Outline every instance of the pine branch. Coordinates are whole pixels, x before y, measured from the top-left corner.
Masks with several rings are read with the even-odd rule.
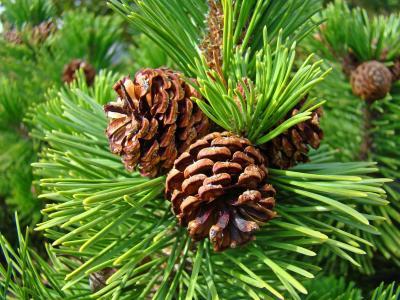
[[[196,59],[199,59],[201,54],[198,45],[207,38],[208,31],[204,27],[207,9],[204,1],[167,1],[140,1],[112,0],[108,2],[110,7],[123,16],[136,28],[145,34],[164,50],[187,76],[194,76],[193,70],[196,66]],[[319,1],[311,0],[300,2],[293,0],[287,1],[283,4],[274,1],[266,2],[261,0],[243,1],[234,1],[229,0],[221,2],[223,7],[223,44],[214,46],[223,48],[223,65],[227,68],[237,45],[244,54],[248,48],[252,55],[264,46],[265,42],[263,35],[264,28],[268,29],[269,35],[268,42],[275,44],[278,33],[282,29],[282,40],[291,37],[291,41],[299,40],[307,34],[315,25],[309,20],[319,9]],[[209,3],[220,3],[213,0]]]
[[[355,284],[354,282],[347,282],[347,279],[343,278],[336,278],[332,276],[320,276],[315,280],[308,282],[307,287],[309,288],[310,292],[306,299],[309,300],[328,300],[332,299],[341,300],[359,300],[363,299],[361,291]]]
[[[66,299],[89,299],[90,292],[85,281],[76,283],[76,288],[71,292],[69,291],[65,292],[60,289],[64,283],[62,276],[70,267],[62,262],[63,258],[59,259],[52,255],[49,248],[47,248],[48,253],[52,261],[51,265],[30,247],[29,234],[29,228],[27,228],[25,234],[22,234],[19,224],[18,217],[16,214],[17,234],[19,243],[18,247],[15,251],[12,245],[7,241],[3,235],[0,235],[0,245],[5,264],[0,266],[0,294],[3,299],[57,299],[61,298]],[[70,263],[74,263],[71,259]]]
[[[115,65],[116,43],[120,43],[122,33],[121,26],[121,19],[101,16],[97,18],[93,13],[82,12],[78,15],[74,12],[65,13],[62,25],[58,30],[52,29],[39,39],[37,35],[38,27],[34,26],[46,20],[52,10],[50,1],[5,1],[4,6],[4,14],[14,25],[12,29],[16,31],[20,37],[20,43],[15,44],[0,37],[0,71],[2,75],[0,79],[0,124],[1,132],[0,136],[2,148],[0,159],[1,180],[4,184],[0,195],[5,202],[20,213],[22,224],[29,224],[36,223],[40,217],[39,210],[42,203],[37,200],[38,186],[32,185],[33,177],[30,163],[36,160],[36,152],[40,146],[35,139],[29,136],[30,123],[25,118],[28,111],[36,105],[46,100],[46,93],[52,86],[59,87],[63,84],[62,77],[64,65],[76,58],[89,60],[98,69]],[[25,20],[21,25],[18,20]]]
[[[301,66],[295,74],[291,74],[295,56],[295,43],[290,48],[281,42],[281,38],[278,38],[277,45],[273,47],[267,43],[267,34],[265,29],[264,34],[265,47],[256,53],[256,63],[249,63],[250,52],[243,53],[238,49],[227,71],[231,74],[227,83],[216,71],[209,69],[205,60],[197,63],[197,69],[199,88],[206,101],[195,100],[202,110],[216,123],[225,129],[246,136],[256,144],[264,144],[289,128],[309,118],[310,112],[319,106],[310,105],[308,110],[296,115],[277,126],[278,122],[283,119],[318,82],[322,81],[328,72],[322,73],[319,67],[320,62],[312,64],[307,63],[311,57]]]
[[[334,149],[338,150],[336,157],[344,161],[352,161],[356,159],[365,158],[370,161],[378,162],[379,173],[375,176],[399,179],[398,166],[393,150],[398,148],[399,141],[396,137],[399,130],[398,125],[398,97],[397,84],[392,88],[391,95],[372,104],[362,100],[353,95],[351,86],[346,77],[342,72],[341,60],[340,56],[332,56],[333,52],[339,53],[347,47],[346,41],[341,36],[344,31],[338,30],[339,26],[347,26],[345,21],[341,22],[342,16],[348,14],[354,27],[355,22],[361,18],[361,10],[351,12],[342,2],[338,2],[334,5],[329,6],[325,14],[328,18],[326,28],[322,27],[324,33],[320,36],[327,40],[338,39],[333,43],[306,41],[312,47],[308,50],[317,51],[330,60],[334,70],[321,85],[321,89],[315,90],[315,95],[333,100],[327,102],[325,106],[325,115],[322,121],[326,142]],[[376,245],[367,249],[368,255],[358,262],[362,265],[362,272],[369,274],[375,273],[371,261],[378,250],[387,259],[399,264],[398,251],[394,245],[399,237],[399,225],[397,221],[399,206],[398,182],[384,184],[391,205],[380,208],[366,207],[370,213],[384,216],[387,220],[376,220],[377,227],[382,234],[378,236],[369,234],[364,237]],[[374,22],[383,29],[385,22],[395,24],[387,19],[376,17]],[[381,35],[382,45],[390,44],[390,38],[385,35]],[[386,60],[386,58],[377,57],[377,53],[364,58]],[[396,26],[385,27],[388,33],[397,31]],[[336,267],[334,259],[328,264]],[[393,15],[387,18],[394,19],[399,18]],[[355,229],[354,234],[359,235],[359,231]],[[350,38],[358,41],[357,36]],[[373,37],[373,32],[367,31]],[[334,44],[338,49],[332,49]],[[357,48],[352,48],[355,54]],[[330,255],[328,250],[325,257]]]
[[[91,273],[109,267],[116,267],[118,271],[107,280],[108,285],[94,296],[110,297],[118,295],[121,289],[135,291],[142,297],[149,295],[155,298],[170,299],[189,290],[193,297],[201,297],[212,290],[222,299],[230,299],[237,284],[242,288],[238,295],[281,298],[287,293],[297,300],[306,291],[301,282],[302,278],[310,278],[318,268],[312,265],[304,264],[294,255],[315,256],[320,244],[340,253],[344,258],[352,261],[351,256],[364,253],[359,238],[348,233],[345,226],[357,226],[368,232],[375,229],[368,223],[376,217],[352,209],[354,203],[366,201],[380,205],[384,204],[384,191],[379,187],[385,180],[368,178],[367,173],[374,171],[373,165],[360,163],[344,164],[305,164],[292,171],[271,170],[270,179],[279,189],[278,197],[280,218],[263,227],[254,243],[246,247],[227,251],[222,255],[211,251],[208,241],[191,246],[183,229],[176,224],[175,218],[168,210],[169,205],[162,196],[164,178],[146,179],[135,173],[130,174],[125,171],[117,158],[109,153],[107,141],[103,132],[106,120],[98,101],[102,102],[109,100],[99,97],[93,98],[84,91],[64,90],[57,98],[37,107],[33,122],[50,146],[42,152],[40,161],[34,164],[36,174],[42,177],[41,184],[44,193],[39,197],[49,202],[43,212],[47,219],[36,228],[45,231],[46,236],[54,241],[55,251],[58,255],[71,255],[82,260],[81,264],[67,275],[68,282],[64,287],[64,291],[72,288],[76,280],[80,280]],[[111,83],[94,86],[96,91],[111,89]],[[343,230],[330,226],[339,219]],[[147,276],[154,279],[149,281],[142,270],[148,270]],[[265,273],[265,267],[272,271]]]
[[[374,291],[372,295],[371,300],[394,300],[399,298],[400,296],[400,287],[394,281],[393,283],[385,286],[383,283]]]
[[[55,16],[55,10],[53,5],[51,1],[41,0],[33,0],[29,1],[25,0],[2,0],[2,5],[4,8],[4,16],[6,21],[14,25],[20,29],[29,22],[32,25],[37,25],[44,21],[46,21]]]
[[[374,223],[385,220],[380,215],[387,203],[384,186],[389,180],[371,175],[377,171],[376,164],[371,162],[336,163],[329,161],[333,151],[324,149],[313,155],[315,162],[301,165],[289,170],[269,169],[268,182],[277,187],[277,217],[261,228],[253,242],[245,246],[220,253],[212,252],[209,239],[194,244],[171,212],[169,202],[163,198],[165,177],[150,179],[125,171],[118,158],[110,153],[104,130],[108,124],[101,105],[110,100],[115,76],[110,73],[100,73],[93,88],[88,87],[81,72],[74,84],[49,91],[49,101],[33,106],[24,121],[34,128],[31,134],[45,145],[37,162],[33,164],[42,190],[41,197],[48,203],[43,210],[44,221],[36,226],[54,243],[49,252],[53,264],[62,270],[53,278],[53,268],[35,256],[39,263],[33,264],[24,241],[20,258],[7,269],[0,269],[6,287],[13,286],[12,293],[21,297],[72,298],[89,296],[86,279],[94,274],[108,274],[90,297],[108,299],[183,299],[211,298],[216,299],[283,299],[287,297],[300,300],[307,291],[303,280],[313,278],[320,268],[304,260],[319,254],[333,253],[358,267],[360,258],[372,244],[370,236],[379,233]],[[196,100],[207,115],[224,128],[248,137],[256,144],[265,143],[300,122],[308,119],[311,112],[322,104],[314,98],[308,100],[296,115],[285,122],[279,123],[326,74],[320,68],[321,61],[312,65],[310,58],[294,73],[295,42],[315,26],[309,19],[315,12],[317,1],[288,1],[283,5],[278,1],[221,1],[223,13],[222,64],[212,67],[198,46],[208,32],[204,28],[206,3],[195,1],[130,1],[137,6],[132,7],[125,1],[111,0],[111,6],[132,21],[142,31],[157,43],[188,76],[197,77],[199,89],[208,101]],[[86,20],[70,15],[70,26],[64,27],[67,44],[55,37],[61,50],[45,52],[47,61],[64,55],[71,44],[77,44],[76,35],[86,42],[71,53],[81,55],[87,49],[91,50],[89,57],[98,68],[110,64],[113,52],[110,31],[118,32],[112,21],[94,25],[101,28],[99,36],[80,32],[74,25],[79,21],[87,25]],[[109,50],[93,49],[92,38]],[[50,289],[40,280],[42,272],[52,285]],[[9,263],[8,247],[2,247]],[[23,288],[16,286],[21,280]],[[10,279],[11,274],[19,274]]]

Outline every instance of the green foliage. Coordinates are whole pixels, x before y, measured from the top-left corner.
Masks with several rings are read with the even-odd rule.
[[[43,258],[34,250],[30,247],[29,232],[29,228],[27,228],[25,234],[22,234],[19,224],[18,218],[16,215],[18,247],[15,251],[14,248],[6,239],[3,235],[0,235],[0,246],[5,264],[0,264],[0,297],[3,299],[66,299],[89,299],[90,292],[86,280],[76,283],[74,291],[62,291],[62,285],[64,284],[63,275],[71,268],[75,266],[77,262],[66,257],[57,258],[49,251],[51,247],[47,246],[49,257],[49,262]]]
[[[367,174],[375,170],[372,163],[337,164],[324,161],[325,153],[315,157],[316,163],[299,166],[291,171],[271,170],[270,181],[278,190],[279,218],[271,222],[257,234],[257,240],[246,247],[232,250],[219,254],[211,251],[208,241],[192,244],[185,231],[177,223],[169,208],[169,202],[162,198],[165,177],[150,180],[142,177],[137,173],[127,173],[117,157],[110,154],[104,131],[106,119],[99,103],[109,101],[111,86],[116,79],[104,73],[94,87],[94,91],[78,85],[70,90],[62,90],[58,96],[39,106],[30,114],[36,127],[33,133],[37,138],[41,137],[50,145],[43,150],[39,162],[34,164],[36,175],[41,177],[42,199],[46,199],[48,203],[44,209],[45,221],[37,226],[57,247],[54,251],[59,255],[71,255],[84,261],[68,274],[65,289],[73,288],[75,282],[83,279],[93,272],[108,267],[115,267],[119,270],[108,279],[108,286],[93,295],[106,298],[118,297],[122,291],[129,291],[139,299],[150,295],[156,299],[168,299],[184,295],[188,290],[194,297],[207,298],[208,292],[220,299],[233,299],[250,297],[267,299],[273,296],[279,298],[288,293],[295,299],[300,299],[299,293],[306,293],[301,278],[311,278],[319,268],[311,263],[305,263],[294,254],[305,257],[315,256],[321,243],[354,263],[353,256],[364,253],[362,245],[369,242],[347,232],[345,228],[356,226],[368,231],[375,231],[371,223],[377,217],[352,209],[354,203],[373,202],[378,206],[384,204],[384,192],[379,186],[386,180],[369,178]],[[328,224],[339,220],[341,229]],[[325,222],[315,222],[320,217]]]
[[[61,15],[63,12],[71,10],[78,10],[83,9],[83,8],[96,14],[97,15],[101,15],[110,14],[112,11],[105,5],[97,0],[78,0],[80,1],[72,0],[65,0],[61,1],[54,1],[54,5],[58,14]]]
[[[54,7],[52,2],[47,0],[2,0],[1,3],[3,5],[4,9],[3,15],[5,20],[20,29],[27,24],[33,25],[37,25],[54,17],[55,13]]]
[[[329,99],[325,106],[325,115],[322,121],[322,127],[325,133],[325,142],[337,151],[336,157],[343,161],[352,161],[360,159],[365,159],[378,162],[379,172],[376,176],[380,176],[395,179],[395,181],[384,185],[391,205],[378,208],[364,207],[372,214],[384,216],[385,220],[377,220],[376,224],[381,234],[377,235],[361,235],[373,244],[366,249],[368,254],[359,261],[363,273],[374,274],[372,259],[378,253],[398,265],[400,257],[400,252],[397,245],[400,238],[400,185],[398,181],[400,176],[397,150],[400,144],[399,135],[400,131],[399,114],[400,95],[397,82],[388,97],[370,104],[353,95],[349,80],[342,72],[343,59],[351,50],[361,61],[373,59],[377,59],[388,63],[400,54],[397,41],[400,22],[400,15],[394,14],[386,17],[382,16],[376,16],[370,19],[364,10],[358,9],[350,10],[343,1],[335,1],[321,15],[327,19],[326,23],[319,29],[318,38],[307,39],[306,44],[308,51],[317,52],[323,58],[327,58],[334,70],[312,95]],[[327,251],[321,257],[324,261],[327,257],[327,267],[337,270],[338,266],[334,256]],[[348,265],[341,264],[340,268],[341,272],[347,272]],[[353,234],[360,235],[356,229]]]
[[[308,300],[359,300],[363,299],[361,292],[361,290],[357,288],[354,282],[348,282],[344,277],[338,278],[331,276],[319,276],[314,280],[310,280],[307,285],[310,292],[305,299]]]
[[[73,58],[77,58],[84,59],[91,64],[98,70],[108,67],[114,67],[116,57],[115,56],[117,50],[116,46],[122,38],[122,19],[115,16],[96,16],[92,13],[80,9],[79,14],[73,11],[68,12],[63,15],[63,25],[54,40],[55,54],[62,66],[67,63]],[[56,72],[58,75],[60,72]]]
[[[0,144],[0,180],[2,183],[0,194],[6,203],[14,207],[19,207],[21,214],[22,220],[35,222],[39,220],[40,214],[38,210],[39,205],[38,201],[35,201],[34,196],[31,192],[32,186],[32,175],[30,171],[29,164],[35,160],[35,155],[32,143],[28,137],[28,129],[21,123],[26,109],[29,105],[29,100],[21,96],[16,83],[6,78],[0,78]]]
[[[324,115],[321,119],[321,125],[324,131],[324,143],[328,144],[331,148],[336,150],[336,158],[347,161],[352,161],[360,159],[360,151],[363,140],[363,131],[364,127],[363,120],[363,108],[366,104],[357,97],[353,95],[350,84],[341,70],[341,65],[331,62],[332,71],[314,92],[317,96],[331,99],[324,104]],[[328,65],[323,67],[328,69]]]
[[[400,295],[400,287],[397,283],[393,282],[392,284],[386,285],[383,283],[374,291],[372,295],[371,300],[395,300],[399,299]]]
[[[327,9],[321,14],[320,19],[327,19],[323,26],[320,27],[317,39],[310,39],[310,43],[314,46],[309,50],[315,51],[319,50],[322,57],[340,59],[348,54],[350,50],[355,54],[360,61],[377,60],[381,60],[391,62],[400,55],[400,46],[398,42],[398,33],[400,29],[400,18],[398,14],[392,14],[388,16],[377,16],[369,17],[367,11],[360,8],[350,9],[344,0],[337,0],[333,3],[328,5]]]
[[[312,99],[304,106],[304,110],[277,126],[278,122],[284,118],[309,91],[313,87],[325,77],[327,73],[322,73],[319,67],[320,62],[312,64],[308,63],[311,57],[302,64],[295,74],[291,74],[295,57],[295,47],[294,43],[290,48],[281,44],[281,39],[278,39],[276,47],[271,47],[267,42],[268,38],[264,30],[265,37],[264,48],[257,52],[255,62],[250,62],[250,51],[243,52],[238,48],[227,71],[230,75],[227,83],[215,70],[210,70],[205,60],[198,64],[197,71],[200,90],[207,101],[196,99],[199,106],[215,123],[226,129],[247,137],[256,144],[263,144],[295,125],[310,118],[311,111],[323,103],[316,104],[316,99]],[[241,87],[244,93],[240,91]]]
[[[20,24],[17,19],[7,19],[18,27],[23,41],[20,45],[11,43],[0,37],[0,142],[0,166],[2,186],[0,194],[11,207],[19,211],[23,224],[33,224],[39,220],[41,202],[37,200],[38,187],[32,184],[33,178],[30,164],[36,160],[36,153],[40,146],[37,142],[29,137],[30,124],[24,120],[26,114],[31,107],[46,100],[46,92],[53,86],[58,87],[63,86],[62,75],[64,65],[76,58],[84,59],[94,66],[97,70],[107,67],[118,67],[118,63],[115,59],[117,49],[116,44],[120,42],[122,36],[121,19],[107,16],[96,16],[92,13],[84,11],[65,13],[60,28],[51,34],[46,40],[40,41],[32,39],[33,25],[47,19],[38,17],[51,10],[51,1],[20,1],[5,2],[5,16],[21,13],[20,19],[25,21]],[[29,12],[36,21],[28,22],[30,19],[24,14]]]
[[[400,178],[397,149],[400,142],[398,138],[400,130],[399,125],[399,97],[396,93],[389,98],[375,102],[370,108],[374,116],[369,129],[365,129],[365,113],[367,104],[352,94],[350,85],[340,70],[340,66],[333,64],[334,70],[321,85],[320,89],[316,90],[317,95],[331,100],[326,102],[322,124],[325,135],[324,141],[332,148],[336,150],[335,158],[345,161],[352,161],[363,158],[365,151],[364,139],[366,135],[372,139],[373,143],[371,148],[366,152],[368,160],[378,162],[379,172],[376,176],[380,176],[396,179]],[[399,217],[400,207],[400,186],[397,180],[393,182],[385,184],[384,187],[387,192],[390,205],[382,207],[377,210],[371,207],[367,209],[375,214],[384,216],[386,220],[381,220],[376,223],[381,234],[365,236],[374,246],[369,247],[367,256],[363,257],[359,262],[362,266],[362,272],[369,274],[375,273],[371,260],[377,251],[387,259],[399,265],[400,254],[398,244],[400,237]],[[327,250],[325,257],[331,258],[328,264],[332,269],[338,270],[338,264]],[[340,268],[342,272],[347,272],[347,268],[344,266]],[[361,233],[353,231],[357,235]]]
[[[129,47],[129,58],[127,58],[128,62],[125,64],[129,65],[129,71],[131,72],[145,68],[157,68],[163,66],[167,66],[170,68],[174,69],[175,67],[172,61],[162,49],[153,42],[150,38],[143,34],[141,34],[134,37],[134,44]],[[151,49],[151,51],[143,51],[146,49]],[[129,64],[133,64],[133,66]],[[132,62],[129,61],[132,60]]]
[[[206,32],[204,23],[207,10],[206,0],[196,1],[163,0],[159,1],[110,0],[109,5],[116,11],[128,19],[133,26],[145,34],[163,49],[173,61],[187,76],[197,75],[194,71],[196,60],[200,58],[200,53],[198,47]],[[250,47],[252,55],[265,45],[263,34],[264,27],[268,28],[268,42],[275,45],[278,32],[282,30],[282,39],[290,37],[292,41],[300,39],[315,26],[309,19],[320,7],[318,0],[310,0],[302,1],[290,0],[285,2],[256,0],[246,1],[236,1],[228,0],[222,2],[225,11],[223,41],[223,59],[225,68],[229,66],[235,46],[239,44],[243,54]]]
[[[356,6],[365,7],[369,12],[374,13],[389,13],[400,9],[400,5],[397,0],[382,0],[378,1],[374,0],[348,0],[349,4],[353,5],[351,6]]]

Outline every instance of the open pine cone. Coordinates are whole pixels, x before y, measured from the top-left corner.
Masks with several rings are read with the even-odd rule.
[[[251,145],[250,141],[227,132],[221,133],[216,132],[208,135],[192,144],[174,163],[174,167],[167,176],[166,191],[167,198],[172,202],[172,208],[182,226],[187,226],[191,237],[196,241],[201,240],[209,236],[216,252],[241,245],[253,239],[253,234],[260,226],[276,216],[273,210],[275,203],[275,189],[266,182],[267,176],[267,170],[264,164],[264,159],[260,151]]]
[[[180,73],[164,68],[158,69],[145,69],[138,72],[133,81],[128,76],[120,81],[113,87],[119,96],[116,102],[108,103],[104,108],[110,120],[107,130],[107,134],[112,152],[121,156],[127,170],[133,171],[137,165],[142,175],[152,177],[167,173],[172,167],[177,156],[182,153],[197,139],[208,133],[209,123],[208,119],[190,98],[194,96],[200,98],[199,94],[189,85],[185,83]]]
[[[265,144],[260,146],[260,147],[267,158],[269,168],[270,167],[282,169],[288,169],[302,162],[308,162],[309,160],[308,156],[309,146],[315,149],[319,148],[321,141],[323,138],[323,132],[320,126],[320,118],[323,112],[321,107],[312,112],[311,118],[294,126]],[[286,120],[298,113],[305,101],[304,99],[287,115]]]
[[[372,101],[384,98],[391,90],[393,77],[391,72],[384,64],[377,61],[370,61],[364,63],[360,65],[352,72],[351,77],[351,82],[353,93],[363,99],[368,101]]]
[[[78,70],[82,68],[85,76],[86,82],[89,86],[93,85],[96,73],[96,72],[93,66],[83,60],[79,59],[73,59],[70,63],[64,66],[64,68],[62,78],[63,82],[67,83],[71,83],[75,80],[76,80]]]

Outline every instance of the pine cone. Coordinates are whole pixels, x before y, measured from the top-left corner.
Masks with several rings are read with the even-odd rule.
[[[106,286],[106,281],[118,270],[114,268],[105,268],[105,269],[92,273],[89,276],[89,285],[92,292],[94,293],[100,290]]]
[[[70,84],[71,83],[76,79],[78,69],[83,69],[84,74],[85,76],[86,82],[89,86],[93,85],[95,76],[96,75],[96,71],[93,66],[92,66],[88,63],[82,60],[78,59],[74,59],[68,64],[64,66],[64,68],[62,78],[63,82]]]
[[[180,73],[167,69],[145,69],[137,73],[133,81],[127,77],[118,82],[114,87],[119,96],[118,100],[105,106],[105,110],[110,120],[107,130],[107,134],[112,152],[121,156],[127,170],[132,171],[137,165],[142,175],[152,177],[166,173],[171,169],[176,158],[182,153],[197,139],[208,133],[209,123],[208,119],[190,98],[194,96],[200,98],[199,94],[189,85],[185,83]]]
[[[259,150],[252,146],[249,140],[227,132],[221,133],[216,132],[208,135],[192,144],[174,163],[174,167],[167,176],[166,187],[166,196],[172,203],[172,208],[182,226],[187,226],[191,237],[196,241],[201,240],[209,236],[215,251],[221,251],[230,247],[232,248],[244,244],[253,239],[253,234],[260,226],[276,216],[273,210],[275,203],[275,190],[271,185],[266,183],[267,170],[264,164],[264,159]]]
[[[377,61],[370,61],[364,63],[360,65],[352,72],[351,77],[351,82],[353,93],[363,99],[368,101],[372,101],[384,98],[390,91],[392,86],[392,81],[393,77],[389,69],[383,64]]]
[[[22,37],[20,32],[15,29],[11,29],[9,30],[5,30],[3,34],[4,40],[12,44],[19,45],[23,43]]]
[[[312,112],[311,118],[294,126],[265,144],[260,146],[268,161],[268,166],[281,169],[288,169],[296,165],[301,162],[308,162],[309,145],[316,150],[320,145],[320,143],[323,138],[323,132],[320,126],[320,118],[323,112],[321,107]],[[287,115],[286,119],[298,114],[306,99],[305,98]]]

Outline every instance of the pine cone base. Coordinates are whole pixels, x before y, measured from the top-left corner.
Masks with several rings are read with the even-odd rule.
[[[182,153],[174,163],[174,167],[167,176],[166,189],[166,194],[172,205],[172,209],[182,226],[186,226],[193,240],[198,241],[209,237],[215,251],[219,251],[245,244],[253,239],[255,231],[264,224],[277,215],[273,210],[275,203],[275,189],[266,182],[268,172],[264,164],[264,158],[258,149],[252,146],[249,140],[227,132],[221,133],[216,132],[208,135],[192,144],[186,152]]]

